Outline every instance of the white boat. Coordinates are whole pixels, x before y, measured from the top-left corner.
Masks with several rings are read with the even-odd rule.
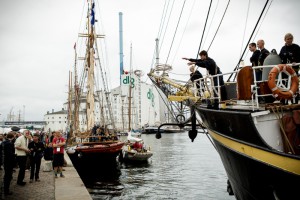
[[[150,147],[147,149],[145,145],[143,140],[141,138],[137,138],[132,136],[132,132],[128,132],[127,142],[125,144],[122,149],[122,152],[119,157],[119,160],[122,161],[126,162],[127,161],[132,161],[143,162],[148,161],[148,159],[154,154],[150,151]]]

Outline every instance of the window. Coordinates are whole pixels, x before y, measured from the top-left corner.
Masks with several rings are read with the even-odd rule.
[[[61,123],[61,121],[58,122]]]

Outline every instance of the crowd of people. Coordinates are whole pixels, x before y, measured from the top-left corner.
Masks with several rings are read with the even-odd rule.
[[[10,185],[12,178],[13,174],[16,170],[18,168],[17,184],[21,186],[26,186],[25,177],[25,171],[30,169],[29,183],[40,182],[40,177],[39,175],[41,164],[42,157],[43,159],[52,161],[53,165],[53,169],[55,178],[59,177],[64,177],[63,173],[62,173],[65,162],[64,157],[64,148],[66,144],[66,139],[62,137],[62,133],[59,131],[52,132],[52,134],[50,137],[45,133],[37,131],[33,134],[28,130],[24,130],[23,132],[17,131],[11,131],[6,134],[0,134],[0,170],[4,170],[3,183],[4,183],[3,187],[4,195],[12,195],[12,191],[10,189]]]

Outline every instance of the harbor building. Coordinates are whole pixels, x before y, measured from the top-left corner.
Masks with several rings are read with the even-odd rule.
[[[94,116],[95,114],[96,125],[106,125],[110,128],[113,128],[113,123],[115,129],[119,131],[128,131],[129,127],[132,129],[140,129],[148,125],[152,126],[154,125],[158,125],[166,121],[166,116],[168,112],[167,106],[163,102],[167,102],[166,97],[158,92],[154,86],[141,81],[139,70],[137,70],[133,73],[121,74],[121,85],[113,89],[109,93],[102,90],[96,92],[95,97],[95,109]],[[43,116],[46,123],[45,130],[49,131],[60,130],[67,131],[68,123],[68,116],[69,102],[64,102],[62,110],[49,112]],[[81,131],[83,131],[86,124],[86,104],[85,102],[86,94],[83,94],[80,99],[79,116],[79,126]],[[74,100],[72,100],[71,107],[74,111]],[[130,120],[130,127],[129,125]]]

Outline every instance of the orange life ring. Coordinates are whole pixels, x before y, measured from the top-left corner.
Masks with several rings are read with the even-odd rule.
[[[268,85],[272,92],[274,97],[277,99],[292,99],[294,96],[295,98],[296,93],[298,90],[299,81],[297,75],[291,66],[284,64],[280,64],[277,66],[273,67],[269,74],[268,81]],[[290,77],[291,75],[291,82],[292,80],[291,86],[288,91],[283,91],[279,88],[277,86],[275,82],[277,75],[281,72],[286,72]]]

